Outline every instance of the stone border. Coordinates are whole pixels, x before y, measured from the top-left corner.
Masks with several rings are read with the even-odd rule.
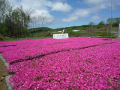
[[[9,83],[9,78],[12,76],[10,75],[6,76],[5,77],[5,81],[9,90],[14,90],[12,85],[10,84]],[[5,67],[9,67],[9,62],[8,64],[4,58],[3,58],[1,54],[0,55],[0,60],[2,60],[3,64],[4,62]]]
[[[4,62],[5,67],[9,67],[9,63],[6,62],[6,61],[0,53],[0,58],[2,61],[3,62]]]

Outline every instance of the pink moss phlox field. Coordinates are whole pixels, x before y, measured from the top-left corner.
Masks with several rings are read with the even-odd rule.
[[[49,39],[40,39],[32,40],[16,41],[17,42],[13,41],[9,42],[11,41],[7,42],[9,43],[5,42],[1,42],[0,44],[1,44],[0,46],[11,45],[16,45],[16,46],[0,47],[0,52],[2,52],[2,54],[9,63],[16,60],[21,59],[25,59],[29,57],[29,56],[32,57],[39,56],[39,55],[48,53],[62,50],[73,48],[77,48],[93,45],[97,44],[101,44],[105,42],[110,42],[113,40],[104,40],[104,38],[98,39],[100,38],[92,38],[80,37],[78,38],[62,39],[59,40],[55,39],[47,38]]]
[[[25,60],[22,62],[18,62],[10,65],[8,68],[9,71],[14,73],[10,78],[9,83],[13,84],[14,90],[111,90],[120,89],[120,41],[116,40],[106,40],[106,38],[95,38],[77,37],[79,38],[60,39],[62,40],[50,39],[51,38],[45,39],[28,40],[20,41],[4,42],[0,42],[1,46],[7,45],[11,45],[15,44],[17,46],[0,47],[0,51],[2,52],[3,57],[7,59],[7,62],[11,62],[23,58],[21,59],[26,59],[26,56],[29,56],[34,57],[38,55],[49,53],[55,51],[73,48],[78,48],[98,44],[98,46],[81,49],[78,49],[60,52],[58,53],[50,54],[40,58],[34,58],[31,60]],[[102,43],[111,43],[108,44],[102,44]],[[115,42],[113,43],[109,42]]]

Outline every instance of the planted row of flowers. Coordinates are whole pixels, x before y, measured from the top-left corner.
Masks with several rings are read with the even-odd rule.
[[[30,56],[34,57],[43,53],[48,53],[59,50],[73,48],[78,48],[78,49],[72,49],[70,50],[52,54],[52,53],[40,58],[34,58],[30,60],[24,60],[23,62],[19,62],[11,64],[8,68],[9,71],[14,73],[11,77],[9,81],[13,86],[15,90],[67,90],[90,90],[88,89],[95,90],[108,90],[108,89],[112,90],[116,89],[120,89],[120,42],[118,41],[95,38],[86,38],[80,37],[82,38],[73,38],[61,40],[47,39],[40,39],[24,41],[19,41],[15,43],[14,44],[17,46],[1,47],[0,48],[4,48],[4,51],[3,49],[1,50],[4,57],[5,58],[6,58],[8,62],[11,62],[21,58],[25,59],[26,54],[27,52],[29,57]],[[81,47],[89,46],[91,45],[95,45],[98,44],[98,46],[81,49],[79,49]],[[12,44],[14,43],[13,42],[8,43],[8,44],[4,42],[4,44],[8,45]],[[23,55],[21,54],[20,50],[24,51]],[[33,54],[30,54],[29,50],[31,50]],[[108,44],[102,44],[102,43],[111,43]],[[17,53],[14,55],[16,49]],[[18,57],[14,59],[14,56]],[[37,50],[35,45],[37,45]],[[12,51],[7,51],[7,50],[11,50]],[[20,54],[24,56],[20,56],[20,55]],[[109,42],[115,42],[113,43]]]
[[[1,43],[2,45],[0,46],[7,46],[8,44],[8,47],[0,47],[0,51],[7,61],[7,62],[11,63],[9,62],[15,61],[21,59],[26,59],[30,57],[35,57],[40,55],[49,53],[54,52],[60,51],[63,50],[78,48],[83,47],[99,44],[101,44],[107,42],[112,42],[112,40],[104,40],[104,38],[98,39],[100,38],[92,38],[81,37],[77,38],[73,38],[67,39],[57,40],[49,38],[47,39],[42,39],[30,40],[18,41],[14,42],[16,41],[8,42],[9,43],[5,42]]]

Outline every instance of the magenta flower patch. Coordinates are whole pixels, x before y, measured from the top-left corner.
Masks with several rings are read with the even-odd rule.
[[[49,39],[42,39],[28,40],[18,41],[0,42],[0,52],[2,52],[2,55],[10,65],[7,69],[11,72],[14,72],[10,78],[9,83],[11,83],[13,86],[15,90],[87,90],[91,89],[92,90],[96,89],[105,90],[109,90],[120,89],[120,41],[115,40],[111,40],[104,38],[97,38],[77,37],[78,38],[73,37],[75,38],[64,39],[60,39],[60,40],[48,38]]]

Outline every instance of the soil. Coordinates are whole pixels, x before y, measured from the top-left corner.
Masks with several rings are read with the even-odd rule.
[[[8,90],[8,89],[7,85],[5,81],[5,76],[9,75],[8,74],[8,72],[3,62],[2,61],[1,59],[0,62],[0,90]]]

